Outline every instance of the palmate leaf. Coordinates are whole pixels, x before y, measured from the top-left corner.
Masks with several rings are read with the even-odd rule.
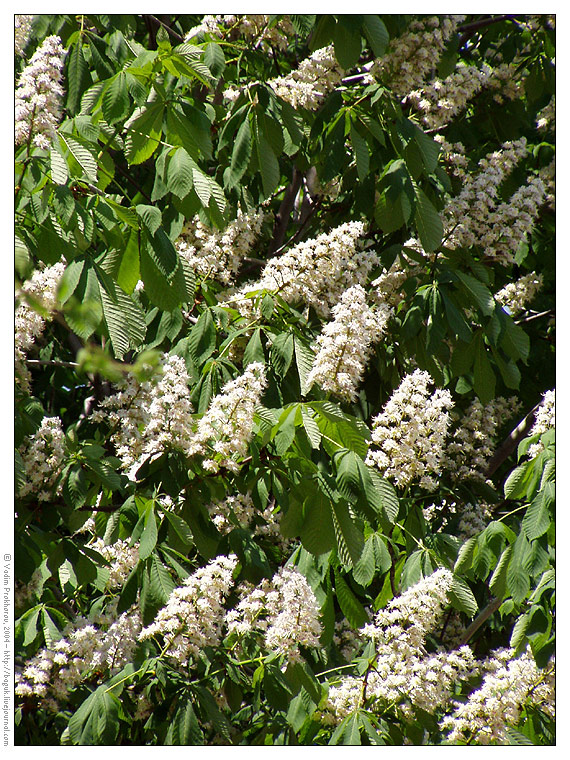
[[[187,700],[181,703],[175,712],[167,731],[165,743],[167,745],[185,746],[192,745],[202,745],[204,742],[204,737],[191,701]]]

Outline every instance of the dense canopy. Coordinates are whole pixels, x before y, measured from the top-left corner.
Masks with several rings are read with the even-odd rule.
[[[554,744],[554,237],[555,17],[546,15],[316,15],[44,15],[15,17],[15,188],[16,744],[223,745]]]

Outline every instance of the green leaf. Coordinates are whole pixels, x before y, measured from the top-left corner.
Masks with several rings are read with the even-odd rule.
[[[527,509],[522,521],[522,528],[527,538],[531,540],[538,538],[547,532],[552,521],[552,516],[550,512],[548,500],[544,498],[544,491],[539,491],[529,507]]]
[[[126,246],[121,257],[117,274],[117,283],[121,289],[127,293],[132,293],[140,278],[139,240],[137,231],[131,230]]]
[[[224,53],[222,47],[215,42],[209,42],[204,49],[204,62],[209,69],[213,76],[217,78],[221,76],[225,68],[226,63]]]
[[[169,726],[167,737],[171,740],[166,743],[177,746],[202,745],[204,742],[204,736],[200,726],[191,701],[188,700],[178,707]]]
[[[407,193],[403,191],[393,199],[389,191],[384,191],[378,198],[374,211],[374,217],[380,227],[385,233],[389,233],[399,229],[407,223],[410,218],[412,211],[412,204]]]
[[[299,378],[301,394],[302,396],[306,396],[310,387],[307,382],[309,374],[312,368],[314,357],[313,352],[306,346],[295,336],[294,341],[295,359]]]
[[[461,547],[453,569],[454,573],[460,573],[468,571],[470,569],[473,559],[475,549],[477,545],[477,538],[474,536],[468,539]]]
[[[504,485],[504,494],[507,499],[520,499],[526,496],[528,477],[532,469],[532,465],[529,461],[515,468],[509,475]]]
[[[105,119],[109,124],[113,124],[126,118],[129,112],[130,104],[127,85],[126,74],[121,70],[110,82],[108,86],[105,90],[102,97],[102,108]]]
[[[153,502],[151,502],[147,508],[144,520],[144,525],[140,540],[139,549],[139,559],[143,560],[149,557],[155,548],[158,534]]]
[[[108,329],[115,356],[121,360],[129,349],[138,347],[144,340],[146,332],[144,313],[140,307],[119,288],[116,288],[112,280],[108,277],[100,290],[104,318]]]
[[[368,620],[367,614],[363,606],[353,593],[344,578],[340,574],[336,567],[334,571],[336,596],[340,607],[343,613],[352,627],[357,629],[363,626]]]
[[[300,533],[301,541],[306,550],[314,554],[322,554],[329,551],[335,547],[336,543],[330,503],[327,497],[321,491],[317,491],[306,498],[303,505],[304,519]]]
[[[265,198],[268,198],[277,187],[281,176],[278,161],[270,145],[260,127],[257,117],[254,122],[255,126],[255,145],[257,154],[258,164],[261,176],[263,191]]]
[[[482,335],[479,335],[476,345],[476,349],[474,365],[474,389],[483,404],[486,404],[495,398],[495,392],[496,378],[489,360],[485,347]]]
[[[64,305],[74,293],[78,285],[85,266],[85,259],[79,259],[70,262],[67,266],[61,279],[58,286],[58,300]]]
[[[167,119],[168,141],[171,145],[181,145],[196,162],[201,156],[209,160],[212,156],[212,143],[210,133],[210,124],[205,114],[187,103],[183,103],[178,106],[170,107],[167,112]]]
[[[524,533],[522,531],[518,536],[514,544],[512,556],[507,569],[507,581],[508,589],[516,604],[522,603],[526,598],[530,590],[530,580],[528,572],[524,567],[526,559],[530,549],[530,546]]]
[[[460,340],[466,343],[470,343],[472,336],[472,330],[464,314],[463,310],[458,309],[450,296],[446,292],[445,288],[441,287],[439,291],[442,297],[449,325]]]
[[[37,605],[24,613],[18,620],[17,625],[23,627],[24,635],[23,646],[26,647],[34,641],[37,635],[38,630],[38,626],[37,626],[39,614],[43,611],[43,605]]]
[[[380,58],[384,56],[389,42],[389,34],[383,21],[377,15],[365,14],[363,17],[363,31],[369,43],[376,58]]]
[[[80,110],[81,98],[84,92],[91,85],[91,78],[89,74],[89,68],[83,53],[83,39],[80,35],[68,54],[67,61],[67,92],[66,107],[71,115],[75,115]]]
[[[348,568],[352,567],[359,559],[362,553],[364,545],[364,539],[361,530],[358,528],[350,514],[348,507],[345,502],[332,500],[332,514],[338,553],[343,565]]]
[[[271,342],[269,351],[270,361],[275,371],[276,375],[280,378],[284,378],[291,364],[293,358],[294,344],[293,334],[289,332],[277,334]]]
[[[374,545],[375,534],[374,534],[366,540],[362,553],[356,564],[353,566],[352,575],[356,582],[365,587],[371,583],[375,576],[376,567]]]
[[[352,146],[354,151],[359,179],[362,181],[367,177],[369,172],[370,158],[368,146],[366,141],[358,132],[355,127],[353,121],[350,124],[350,131]]]
[[[507,570],[510,560],[512,552],[512,546],[507,546],[503,551],[495,568],[489,582],[490,591],[498,598],[503,598],[506,589],[507,579]]]
[[[335,56],[341,67],[346,70],[350,69],[357,63],[361,53],[361,33],[342,22],[346,18],[340,14],[333,35],[334,48]]]
[[[135,118],[129,120],[125,125],[128,131],[125,143],[125,153],[128,163],[132,165],[142,163],[152,156],[158,147],[162,131],[162,125],[164,110],[164,104],[161,100],[149,104],[146,108],[138,112]]]
[[[443,225],[440,217],[434,206],[421,188],[415,185],[416,204],[414,220],[422,246],[426,252],[431,252],[435,250],[440,246],[443,236]]]
[[[471,617],[475,615],[478,609],[477,602],[468,584],[461,578],[454,575],[451,587],[448,592],[449,599],[454,607],[458,610],[465,613]]]
[[[244,351],[243,366],[247,367],[250,363],[257,362],[265,363],[265,356],[261,339],[261,328],[256,328],[253,333]]]
[[[150,583],[149,592],[153,600],[160,606],[165,605],[175,587],[175,585],[167,569],[157,556],[152,556],[150,560]]]
[[[56,144],[50,148],[50,168],[52,180],[55,184],[63,185],[66,183],[69,177],[69,172],[67,164],[64,157]]]
[[[135,207],[137,213],[145,226],[149,231],[151,235],[155,233],[162,224],[162,213],[158,207],[143,204],[139,204]]]
[[[168,510],[164,510],[164,515],[173,528],[175,532],[185,545],[190,546],[193,544],[192,533],[187,523],[178,515]]]
[[[312,448],[319,449],[322,437],[316,421],[314,418],[305,407],[301,407],[302,423]]]
[[[87,698],[73,714],[68,725],[69,735],[74,745],[97,745],[101,744],[112,745],[117,737],[119,726],[119,715],[121,708],[121,704],[118,699],[109,688],[108,684],[103,684]]]
[[[91,150],[82,145],[78,140],[65,133],[59,132],[59,138],[62,144],[67,148],[81,169],[87,180],[92,183],[97,183],[97,161]]]
[[[512,319],[508,318],[505,325],[505,331],[502,337],[500,345],[510,357],[516,361],[520,359],[524,362],[528,359],[530,348],[530,340],[528,336],[520,326],[515,324]]]
[[[214,351],[216,344],[216,327],[210,310],[208,309],[202,313],[193,327],[189,335],[188,346],[192,357],[199,368]]]
[[[494,301],[490,292],[486,286],[477,279],[470,275],[456,270],[456,275],[458,276],[466,291],[470,294],[485,316],[491,316],[494,310]]]
[[[246,117],[238,129],[233,148],[231,158],[228,186],[233,187],[237,184],[246,172],[251,157],[252,149],[251,133],[249,121],[249,117]]]
[[[181,147],[176,149],[168,164],[167,177],[167,184],[168,190],[181,199],[187,196],[194,184],[193,175],[195,164],[185,149]],[[208,193],[208,202],[210,196]]]

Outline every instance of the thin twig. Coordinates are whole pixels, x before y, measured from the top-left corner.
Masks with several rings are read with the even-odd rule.
[[[181,43],[185,42],[184,37],[179,34],[168,25],[156,16],[148,14],[148,17],[161,26],[175,39]]]
[[[71,362],[51,360],[25,359],[26,363],[28,364],[46,366],[52,366],[70,368],[76,368],[80,366],[77,362]]]
[[[526,317],[519,320],[515,320],[515,324],[524,324],[539,318],[550,315],[554,313],[552,309],[548,310],[538,313],[532,314]]]
[[[463,33],[458,45],[459,50],[463,47],[469,39],[472,32],[473,32],[499,22],[507,20],[515,20],[515,14],[506,14],[506,15],[490,17],[466,24],[458,27],[458,31]]]

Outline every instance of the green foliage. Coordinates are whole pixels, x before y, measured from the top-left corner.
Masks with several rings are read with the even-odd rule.
[[[547,667],[554,649],[555,431],[526,436],[516,457],[499,444],[553,386],[554,215],[548,203],[541,206],[532,229],[507,263],[487,255],[483,245],[453,247],[454,230],[444,224],[446,204],[464,187],[445,150],[413,106],[392,90],[397,72],[380,68],[416,16],[365,14],[267,16],[254,37],[237,21],[183,40],[202,20],[199,15],[35,15],[24,57],[15,59],[18,75],[43,39],[58,34],[66,50],[62,118],[48,150],[31,141],[16,148],[15,255],[18,300],[38,329],[18,365],[15,401],[16,576],[19,580],[15,643],[18,668],[55,642],[81,617],[96,621],[137,609],[145,626],[151,624],[177,587],[219,555],[238,557],[225,607],[238,606],[240,583],[258,584],[293,566],[305,577],[320,608],[320,647],[301,646],[296,662],[264,646],[262,629],[244,635],[224,632],[181,667],[160,635],[134,644],[130,662],[87,670],[52,712],[37,696],[18,696],[16,735],[17,744],[126,745],[443,745],[447,738],[439,723],[449,705],[403,715],[400,705],[375,703],[365,691],[375,664],[374,646],[362,635],[352,656],[343,654],[339,629],[358,631],[394,598],[441,567],[454,573],[444,618],[425,640],[427,654],[455,646],[445,635],[450,620],[458,619],[479,659],[501,646],[531,652],[539,668]],[[461,65],[513,64],[520,87],[514,99],[484,88],[439,134],[465,148],[465,173],[475,175],[479,161],[507,140],[527,139],[528,154],[497,189],[496,202],[507,202],[529,176],[543,175],[554,155],[553,131],[537,132],[536,121],[554,93],[554,30],[529,18],[468,16],[433,63],[442,80]],[[269,258],[279,266],[288,251],[348,221],[365,223],[359,246],[375,253],[374,265],[362,280],[370,303],[385,300],[392,308],[388,326],[371,351],[353,402],[340,401],[311,380],[324,328],[335,315],[287,297],[277,274],[272,289],[256,284]],[[420,368],[454,397],[450,436],[472,403],[515,395],[521,406],[518,418],[503,419],[489,443],[502,456],[477,477],[459,476],[447,465],[435,474],[431,493],[414,479],[405,487],[370,463],[375,419],[405,376]],[[263,364],[267,385],[251,416],[247,452],[217,470],[201,452],[187,456],[183,430],[196,430],[215,397],[253,363]],[[278,97],[269,82],[289,75],[313,52],[331,45],[343,78],[312,110]],[[27,449],[46,416],[61,420],[62,452],[53,480],[36,487]],[[518,724],[506,726],[505,741],[514,745],[553,743],[551,719],[528,699]],[[361,697],[356,708],[331,727],[323,718],[329,692],[347,674],[361,680]],[[187,370],[189,413],[169,390],[150,408],[166,356],[179,356]],[[543,279],[542,291],[520,313],[511,313],[496,296],[504,286],[533,271]],[[33,273],[64,258],[54,308],[26,285]],[[110,398],[126,387],[139,389],[127,401],[128,414],[140,411],[123,442]],[[260,209],[266,214],[258,237],[246,223],[247,245],[227,234],[238,217]],[[135,557],[117,584],[107,550],[118,544]],[[144,437],[163,413],[168,434],[153,448]],[[216,273],[214,263],[241,253],[247,249],[237,272]],[[378,276],[403,273],[392,294],[372,284]],[[456,683],[453,699],[465,700],[481,679]],[[340,287],[317,272],[306,286]],[[248,495],[252,515],[241,516],[236,498]],[[243,288],[252,304],[247,310],[232,299]],[[346,257],[341,274],[349,281],[353,259]],[[227,424],[236,408],[214,424]],[[395,435],[396,451],[408,445]]]

